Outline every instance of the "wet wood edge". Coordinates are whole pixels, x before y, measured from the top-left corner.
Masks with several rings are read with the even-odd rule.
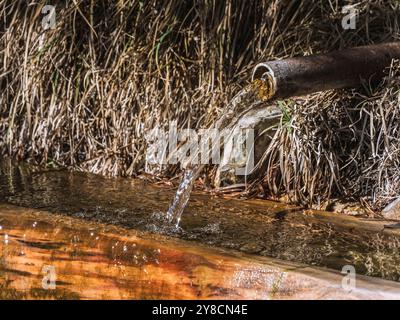
[[[174,299],[400,299],[400,283],[357,275],[355,287],[349,287],[348,277],[337,271],[320,268],[217,248],[211,248],[201,244],[120,228],[47,213],[48,212],[0,204],[0,219],[11,219],[15,229],[1,230],[0,246],[2,255],[2,270],[0,270],[0,298],[52,299]],[[87,234],[89,230],[94,230],[105,239],[103,246],[90,248],[82,244],[81,256],[65,255],[62,251],[41,249],[39,243],[49,243],[60,242],[74,234]],[[137,245],[150,252],[160,251],[159,262],[132,264],[129,259],[105,254],[112,244],[117,242]],[[21,237],[21,232],[27,233],[30,240],[36,243],[24,257],[14,254],[7,255],[3,239],[6,231],[12,241]],[[45,291],[41,286],[43,278],[42,270],[44,265],[56,265],[59,273],[57,291]],[[45,226],[43,231],[18,229],[22,224],[34,221]],[[76,244],[66,241],[63,250],[67,252]],[[121,265],[112,266],[113,262]]]

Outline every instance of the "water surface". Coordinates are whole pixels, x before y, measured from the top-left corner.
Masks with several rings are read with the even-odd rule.
[[[358,273],[398,281],[400,280],[399,231],[384,228],[388,221],[370,221],[305,210],[268,201],[246,201],[216,198],[206,194],[197,193],[193,194],[183,217],[178,231],[166,222],[166,210],[174,193],[174,187],[156,186],[137,179],[111,179],[89,174],[64,171],[36,172],[24,166],[13,166],[3,163],[0,174],[0,202],[30,208],[34,208],[96,222],[119,226],[126,229],[132,229],[165,235],[192,241],[210,246],[233,249],[242,252],[340,270],[345,265],[354,265]]]

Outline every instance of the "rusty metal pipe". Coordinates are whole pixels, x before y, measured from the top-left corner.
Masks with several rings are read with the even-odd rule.
[[[273,98],[285,98],[303,95],[331,89],[347,88],[359,86],[364,81],[368,81],[375,82],[381,80],[384,75],[385,69],[390,66],[392,59],[400,59],[400,42],[357,47],[329,53],[267,62],[259,64],[254,68],[252,78],[254,84],[258,82],[260,95],[265,100]]]

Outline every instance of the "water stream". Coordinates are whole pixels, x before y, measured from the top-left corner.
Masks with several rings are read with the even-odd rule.
[[[256,90],[254,90],[254,85],[250,84],[241,90],[226,106],[222,111],[220,118],[211,125],[211,128],[222,130],[233,129],[234,126],[240,118],[241,116],[261,102],[258,98]],[[168,221],[174,224],[176,228],[178,228],[182,217],[183,212],[189,200],[195,182],[201,173],[205,166],[203,165],[189,165],[184,171],[182,179],[179,185],[176,193],[171,204],[170,205],[167,214]],[[190,156],[193,158],[198,156],[198,153]],[[209,150],[210,153],[214,146],[213,146]]]

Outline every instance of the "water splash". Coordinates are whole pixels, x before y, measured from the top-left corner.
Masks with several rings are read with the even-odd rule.
[[[218,130],[232,128],[240,118],[240,117],[251,109],[255,107],[255,105],[262,102],[261,91],[258,82],[254,82],[244,88],[228,103],[221,113],[221,117],[209,128],[220,129]],[[174,224],[176,228],[179,228],[179,224],[181,220],[183,212],[189,200],[194,184],[204,167],[204,165],[188,165],[190,166],[184,170],[183,177],[172,202],[167,212],[167,218],[169,222]],[[192,156],[197,157],[198,153]],[[209,153],[212,149],[214,148],[210,148]]]

